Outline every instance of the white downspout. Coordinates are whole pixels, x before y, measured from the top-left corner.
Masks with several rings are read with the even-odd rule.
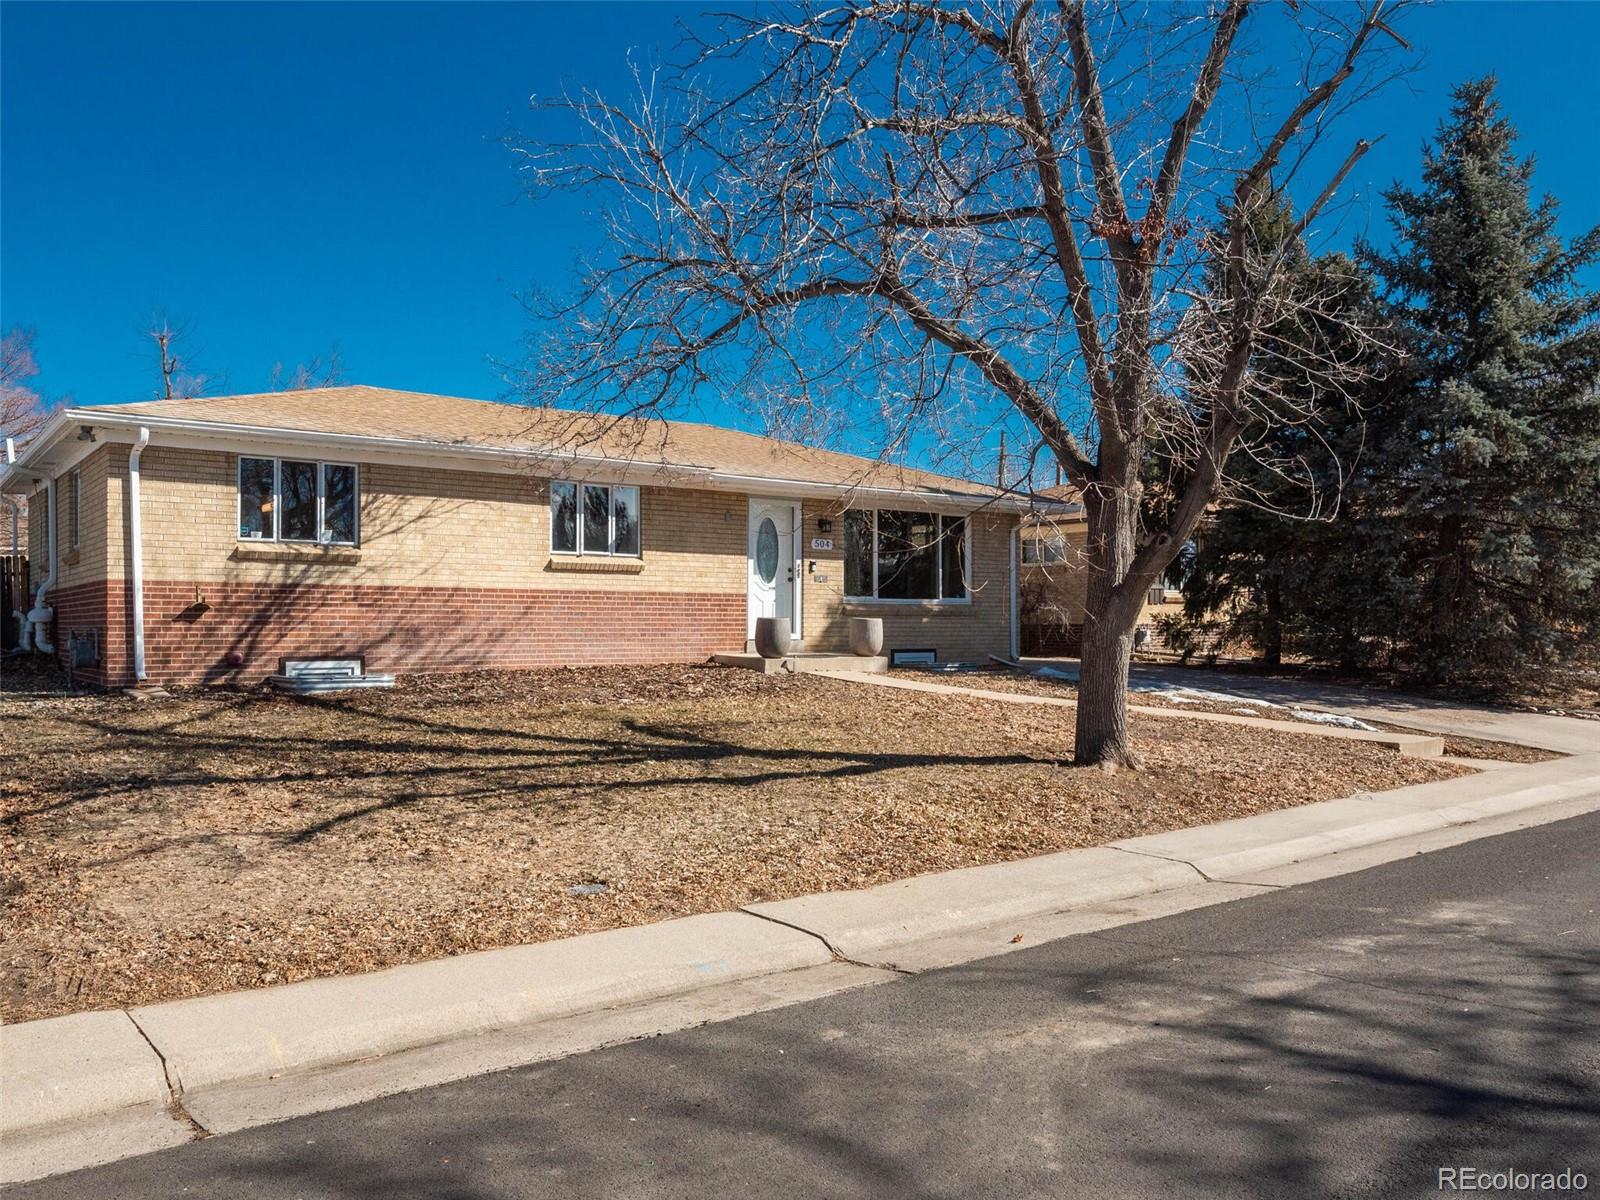
[[[34,625],[34,647],[40,653],[53,656],[57,649],[49,639],[48,627],[54,611],[44,606],[44,601],[56,578],[57,566],[57,538],[55,497],[56,489],[55,479],[51,477],[46,480],[46,511],[48,574],[39,584],[36,590],[33,610],[28,613],[28,620]]]
[[[137,440],[130,451],[129,462],[129,497],[130,573],[134,669],[136,684],[146,683],[142,548],[141,497],[141,453],[148,444],[150,436],[148,427],[140,427]]]

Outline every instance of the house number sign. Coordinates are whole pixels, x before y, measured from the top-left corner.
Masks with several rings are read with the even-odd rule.
[[[812,550],[832,550],[834,546],[833,538],[813,537],[810,542]]]

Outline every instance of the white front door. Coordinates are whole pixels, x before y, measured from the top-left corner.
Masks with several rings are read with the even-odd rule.
[[[797,502],[769,500],[751,497],[749,512],[748,587],[748,637],[753,639],[756,618],[767,616],[788,617],[792,635],[798,638],[801,633],[798,620],[796,543],[801,509]]]

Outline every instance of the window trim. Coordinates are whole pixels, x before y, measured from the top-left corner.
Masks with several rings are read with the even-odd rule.
[[[580,479],[557,477],[551,479],[547,504],[549,553],[553,557],[571,558],[607,558],[625,561],[643,561],[643,489],[639,485],[624,483],[601,483]],[[606,547],[600,551],[585,548],[583,499],[585,487],[604,488],[607,494],[607,524]],[[619,488],[631,488],[635,495],[635,522],[638,534],[638,549],[633,552],[617,552],[610,549],[616,539],[615,491]],[[575,490],[575,544],[573,549],[560,549],[555,546],[556,521],[554,488],[558,484],[571,485]]]
[[[1042,567],[1059,566],[1068,562],[1069,550],[1065,534],[1057,532],[1048,535],[1037,531],[1025,531],[1021,537],[1020,564],[1029,567]],[[1029,559],[1028,550],[1029,545],[1036,547],[1033,558]]]
[[[970,514],[962,513],[954,514],[925,509],[889,507],[885,511],[918,513],[935,517],[939,522],[939,534],[935,546],[936,579],[935,591],[942,593],[944,589],[943,573],[944,557],[941,544],[944,537],[944,521],[957,520],[963,522],[965,529],[962,569],[965,578],[964,595],[959,597],[905,598],[880,596],[878,533],[880,507],[856,509],[871,514],[872,550],[872,596],[844,594],[843,602],[848,605],[881,606],[970,606],[973,601],[973,541]]]
[[[73,469],[69,476],[70,483],[71,517],[69,524],[69,549],[79,549],[81,542],[81,505],[82,487],[81,470]]]
[[[240,452],[236,456],[236,510],[235,541],[247,544],[278,544],[290,546],[322,546],[359,547],[361,543],[361,505],[362,489],[360,464],[346,461],[298,458]],[[315,466],[316,489],[315,514],[316,534],[314,538],[291,538],[283,536],[281,527],[283,507],[282,487],[283,465],[285,461],[296,463],[308,463]],[[248,536],[242,532],[244,511],[243,466],[245,461],[267,461],[273,463],[272,486],[272,515],[270,535]],[[329,468],[348,468],[354,474],[352,539],[348,540],[335,540],[329,537],[326,516],[327,473]]]

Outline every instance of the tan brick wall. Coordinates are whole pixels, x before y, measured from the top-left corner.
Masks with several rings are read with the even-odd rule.
[[[969,580],[970,604],[899,603],[849,603],[844,594],[844,522],[838,506],[825,502],[805,503],[799,549],[804,573],[802,629],[807,650],[848,651],[850,617],[877,617],[884,621],[885,654],[895,649],[935,649],[941,662],[984,662],[989,655],[1007,655],[1010,650],[1010,540],[1017,526],[1016,517],[981,514],[969,518],[972,576]],[[810,547],[814,537],[831,538],[833,550],[815,550]],[[817,521],[831,519],[832,531],[823,534]]]
[[[554,556],[549,553],[548,481],[521,476],[366,464],[361,465],[361,545],[358,549],[276,546],[237,541],[237,458],[232,454],[155,445],[144,451],[142,504],[151,676],[160,681],[260,677],[280,654],[333,652],[336,641],[375,652],[374,669],[459,669],[476,666],[683,659],[742,645],[747,579],[748,497],[742,493],[642,487],[640,560]],[[837,505],[807,502],[800,542],[804,580],[804,642],[810,649],[844,651],[852,615],[883,618],[888,649],[934,648],[942,661],[979,661],[1011,649],[1010,547],[1017,519],[987,514],[972,518],[970,604],[850,604],[843,597],[843,520]],[[63,588],[84,589],[73,606],[85,619],[105,608],[109,683],[126,677],[127,445],[98,449],[84,468],[84,543]],[[833,551],[811,550],[822,517],[833,520]],[[35,506],[34,544],[42,544],[42,498]],[[629,622],[636,613],[646,634],[629,644]],[[242,671],[222,661],[242,649],[249,661]]]
[[[1083,521],[1046,524],[1024,531],[1023,537],[1062,537],[1066,544],[1066,560],[1059,563],[1026,565],[1021,569],[1025,619],[1037,619],[1047,623],[1077,626],[1083,625],[1090,571],[1087,555],[1087,528]],[[1139,624],[1153,626],[1158,617],[1182,614],[1184,602],[1180,599],[1169,603],[1153,604],[1146,602],[1141,609]]]
[[[1087,533],[1083,522],[1044,525],[1036,529],[1024,529],[1023,539],[1038,538],[1042,540],[1059,537],[1066,543],[1066,560],[1060,563],[1027,564],[1022,567],[1022,585],[1032,608],[1043,618],[1065,624],[1082,625],[1089,573],[1086,551]]]
[[[46,562],[47,551],[46,528],[46,492],[41,488],[29,497],[28,512],[28,540],[30,548],[30,567],[35,577],[42,578],[49,568]]]
[[[112,484],[107,475],[115,454],[126,454],[122,447],[101,446],[56,479],[57,547],[57,569],[54,587],[58,590],[106,580],[108,576],[108,552],[107,539],[109,519],[107,497]],[[48,572],[47,492],[42,486],[28,501],[30,564],[35,586]],[[79,473],[79,539],[76,548],[71,543],[70,527],[73,503],[72,471]]]
[[[333,550],[330,561],[320,561],[316,549],[237,543],[237,458],[231,454],[153,446],[144,453],[145,566],[147,579],[382,586],[550,588],[702,592],[745,589],[745,497],[736,494],[646,487],[641,490],[641,559],[555,557],[549,551],[548,481],[522,476],[361,464],[360,550]]]

